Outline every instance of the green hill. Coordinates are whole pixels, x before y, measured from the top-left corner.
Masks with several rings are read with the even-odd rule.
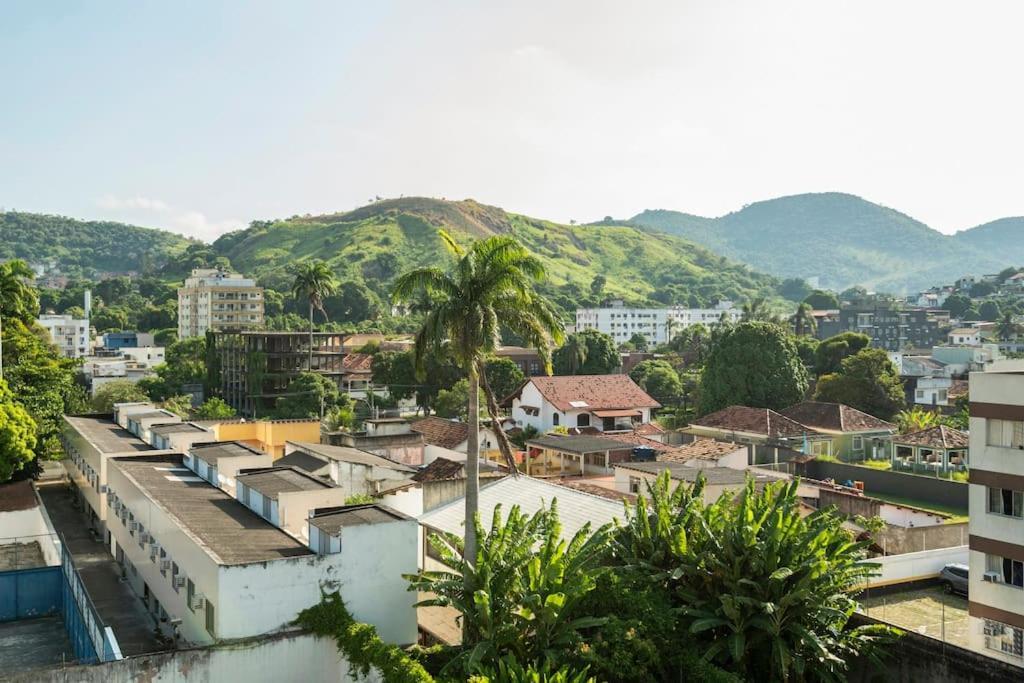
[[[719,218],[704,218],[671,211],[646,211],[624,222],[678,235],[763,271],[781,277],[818,277],[823,286],[840,289],[853,285],[894,292],[903,292],[951,281],[963,274],[997,272],[1003,267],[1024,263],[1024,259],[983,244],[983,240],[972,241],[972,230],[949,237],[902,213],[849,194],[837,193],[800,194],[757,202]],[[1005,230],[998,228],[995,243],[1003,244]]]
[[[66,275],[92,277],[102,272],[143,271],[147,266],[158,267],[171,256],[182,252],[191,243],[186,238],[170,232],[106,221],[82,221],[61,216],[10,211],[0,213],[0,259],[21,258],[33,264],[55,262]]]
[[[1006,266],[1019,266],[1024,265],[1024,217],[1009,217],[990,222],[956,233],[952,238],[957,244],[971,249],[999,255],[1001,260],[1011,260]]]
[[[567,311],[594,298],[590,284],[599,273],[607,279],[603,293],[638,303],[649,302],[711,304],[721,297],[741,301],[756,296],[777,297],[779,282],[675,236],[626,226],[568,226],[515,214],[470,200],[451,201],[423,198],[405,198],[378,202],[348,213],[255,223],[250,228],[225,235],[214,243],[214,249],[245,273],[259,277],[264,284],[279,289],[287,289],[289,265],[301,259],[322,258],[344,279],[361,282],[383,301],[395,275],[411,267],[442,263],[447,256],[437,230],[444,227],[462,241],[494,234],[512,234],[540,258],[548,269],[547,293]]]

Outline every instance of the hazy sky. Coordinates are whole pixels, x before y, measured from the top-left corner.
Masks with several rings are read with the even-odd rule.
[[[692,2],[321,2],[55,2],[8,0],[0,5],[0,207],[128,221],[208,238],[257,219],[355,208],[373,196],[423,195],[474,199],[530,215],[564,221],[628,216],[648,207],[717,216],[759,199],[810,191],[842,190],[899,209],[947,233],[1024,210],[1024,91],[1021,87],[1023,3],[910,1]]]

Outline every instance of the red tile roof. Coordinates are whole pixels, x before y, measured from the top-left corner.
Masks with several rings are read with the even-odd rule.
[[[659,461],[684,462],[693,460],[716,461],[722,457],[729,455],[737,451],[746,449],[745,445],[711,439],[698,439],[693,442],[677,448],[671,449],[667,452],[657,456]]]
[[[468,424],[434,416],[427,416],[410,424],[410,429],[421,434],[425,443],[449,449],[453,449],[468,439]]]
[[[644,423],[636,426],[634,429],[634,433],[641,435],[663,434],[665,430],[655,423]]]
[[[603,410],[641,408],[657,408],[661,405],[645,392],[628,375],[617,374],[611,375],[539,376],[530,378],[527,383],[532,382],[544,398],[558,410],[563,411],[582,409],[590,410]],[[521,395],[522,386],[513,396]]]
[[[968,434],[944,425],[939,425],[921,431],[894,436],[893,443],[903,445],[910,445],[938,449],[960,449],[968,447]]]
[[[625,493],[579,479],[561,478],[559,479],[549,479],[548,481],[559,485],[568,488],[611,500],[635,502],[637,498],[635,494]]]
[[[803,425],[770,409],[741,406],[731,406],[692,421],[692,425],[717,429],[727,431],[751,433],[773,438],[795,437],[804,435],[809,429]]]
[[[342,371],[348,373],[372,373],[373,355],[364,353],[347,353],[342,360]]]
[[[804,401],[781,411],[782,415],[808,427],[832,431],[847,432],[895,430],[895,425],[853,408],[844,404],[809,401]]]

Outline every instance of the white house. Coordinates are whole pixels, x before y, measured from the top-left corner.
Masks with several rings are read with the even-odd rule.
[[[631,432],[637,427],[651,422],[651,410],[661,407],[659,403],[645,392],[629,376],[613,375],[539,376],[530,378],[511,396],[505,400],[505,405],[511,407],[511,415],[517,426],[524,428],[530,426],[543,433],[559,426],[589,430],[593,433]]]
[[[957,399],[967,394],[968,386],[967,380],[952,379],[948,377],[922,377],[917,380],[914,397],[914,403],[919,405],[936,406],[948,406],[955,405]]]
[[[980,328],[970,327],[968,328],[956,328],[949,332],[948,337],[949,343],[953,345],[972,346],[977,346],[981,344],[981,332]]]

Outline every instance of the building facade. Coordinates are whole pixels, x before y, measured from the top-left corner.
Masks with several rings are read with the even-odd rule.
[[[263,288],[256,286],[255,281],[238,274],[215,269],[194,269],[178,292],[178,335],[180,339],[204,335],[209,330],[235,330],[261,328],[264,322],[264,301]]]
[[[610,307],[577,309],[575,330],[595,329],[612,337],[617,344],[625,343],[635,334],[642,334],[651,346],[666,343],[677,333],[690,325],[699,324],[711,327],[722,321],[737,322],[741,317],[741,310],[735,307],[731,301],[721,300],[714,308],[686,308],[679,306],[663,308],[634,308],[625,306],[621,301],[613,302]]]
[[[969,557],[969,635],[972,645],[994,657],[1024,666],[1024,375],[1011,372],[990,372],[970,375],[970,394]]]
[[[892,351],[897,351],[908,348],[930,348],[946,340],[940,331],[938,322],[924,309],[905,309],[877,306],[872,308],[852,307],[841,309],[837,318],[821,321],[818,326],[818,339],[824,339],[845,332],[853,332],[865,334],[871,339],[871,346]]]
[[[51,340],[58,348],[61,354],[68,358],[79,358],[89,355],[90,349],[90,326],[89,319],[76,319],[69,315],[44,314],[38,318],[37,323],[49,332]]]

